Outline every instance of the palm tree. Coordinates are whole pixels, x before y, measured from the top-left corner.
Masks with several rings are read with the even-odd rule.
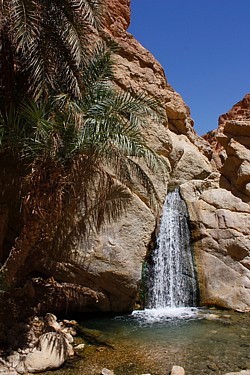
[[[7,107],[19,101],[24,96],[37,100],[46,98],[52,92],[66,92],[75,98],[80,98],[82,89],[81,71],[83,63],[89,53],[90,46],[89,33],[90,27],[100,28],[102,19],[102,0],[2,0],[0,4],[0,103],[3,116]]]
[[[134,189],[136,178],[153,202],[157,202],[157,195],[152,182],[139,163],[142,159],[152,171],[160,167],[164,170],[164,163],[146,144],[141,134],[142,127],[146,126],[149,115],[159,119],[160,113],[154,100],[142,95],[134,95],[115,90],[111,82],[113,72],[112,65],[111,50],[102,44],[97,46],[91,58],[85,62],[82,78],[84,88],[80,99],[72,99],[69,93],[54,96],[43,102],[30,101],[22,104],[1,121],[11,118],[8,126],[3,126],[2,145],[16,151],[22,158],[32,161],[32,168],[25,180],[23,195],[23,228],[11,250],[8,258],[2,268],[1,273],[7,286],[12,286],[24,276],[23,267],[28,256],[39,248],[44,248],[44,244],[53,238],[61,219],[63,210],[70,195],[77,185],[82,194],[81,200],[85,203],[85,234],[91,229],[98,229],[105,221],[118,218],[132,198],[128,188]]]

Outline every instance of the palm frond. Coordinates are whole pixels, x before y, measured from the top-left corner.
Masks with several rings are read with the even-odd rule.
[[[36,39],[40,33],[41,23],[41,18],[36,5],[35,5],[34,1],[28,0],[10,0],[11,14],[12,38],[17,52],[24,53],[25,50],[30,49],[33,44],[35,43]]]
[[[114,63],[112,57],[112,52],[116,49],[116,45],[111,45],[107,46],[104,42],[98,42],[93,50],[89,58],[85,60],[82,79],[84,84],[85,89],[88,93],[92,92],[94,87],[98,84],[103,84],[108,82],[110,84],[114,77]]]
[[[95,203],[91,210],[90,215],[92,221],[93,219],[94,228],[98,230],[106,223],[110,223],[112,221],[116,221],[126,211],[127,207],[131,202],[132,196],[127,187],[118,183],[107,174],[106,177],[101,179],[101,184],[95,197]]]
[[[87,22],[92,25],[98,29],[102,27],[103,17],[104,13],[104,0],[71,0],[72,6],[80,12],[81,16],[83,15],[84,17],[84,21]]]
[[[51,90],[58,93],[62,91],[70,93],[74,97],[81,98],[81,85],[80,74],[86,58],[86,52],[89,48],[90,42],[87,36],[86,27],[90,28],[94,25],[100,25],[102,0],[50,0],[9,0],[3,2],[0,14],[0,53],[3,57],[0,66],[0,76],[12,69],[13,75],[22,74],[23,88],[31,98],[37,100],[46,98]],[[10,89],[6,83],[5,95],[9,95],[15,86],[15,81]],[[7,46],[8,51],[5,50],[3,34],[9,42]],[[8,52],[14,56],[11,60],[3,56],[8,56]]]
[[[21,107],[22,112],[21,114],[24,119],[26,123],[33,131],[34,137],[34,141],[46,141],[50,135],[53,130],[53,124],[50,118],[50,113],[46,109],[46,105],[38,104],[33,101],[32,102],[24,103]]]
[[[134,192],[138,194],[140,189],[142,188],[145,196],[147,196],[148,205],[154,208],[157,208],[159,200],[158,194],[154,185],[149,175],[140,164],[144,159],[141,160],[137,158],[137,159],[123,155],[120,151],[115,148],[109,147],[110,155],[108,161],[108,165],[111,169],[116,177],[123,185],[128,187]],[[156,161],[163,172],[165,171],[163,163],[159,157]]]
[[[65,45],[70,55],[72,60],[76,65],[79,68],[85,55],[84,51],[88,42],[83,38],[84,30],[83,26],[81,22],[78,18],[78,12],[76,8],[72,5],[71,1],[59,1],[57,0],[47,15],[50,20],[49,23],[51,25],[55,24],[55,27],[50,31],[54,34],[56,34],[61,41],[61,44]]]
[[[1,145],[3,149],[10,149],[14,153],[19,154],[19,153],[23,146],[23,141],[27,135],[19,112],[15,107],[10,107],[5,111],[4,117],[0,116]]]
[[[49,88],[53,85],[53,81],[49,77],[49,70],[50,60],[44,59],[44,55],[46,52],[44,42],[45,44],[45,40],[42,41],[40,37],[39,37],[34,44],[30,46],[29,53],[26,53],[23,59],[24,67],[25,65],[24,71],[27,72],[28,78],[28,93],[36,102],[40,99],[48,96]]]

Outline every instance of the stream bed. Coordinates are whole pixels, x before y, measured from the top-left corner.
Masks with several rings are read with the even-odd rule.
[[[113,370],[115,375],[139,375],[143,374],[160,375],[167,375],[174,364],[184,367],[187,375],[214,374],[218,375],[250,368],[250,314],[212,309],[208,310],[191,308],[178,308],[174,309],[148,310],[141,312],[136,312],[130,315],[112,317],[108,316],[100,318],[94,317],[85,319],[81,324],[95,334],[99,341],[109,344],[97,345],[87,344],[79,356],[66,362],[62,369],[57,371],[57,375],[99,375],[104,367]]]

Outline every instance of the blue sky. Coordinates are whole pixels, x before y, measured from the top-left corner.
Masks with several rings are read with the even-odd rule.
[[[250,92],[250,0],[131,0],[131,24],[129,30],[143,46],[150,50],[164,68],[168,81],[178,93],[179,92],[191,110],[191,115],[195,122],[195,130],[201,135],[208,131],[217,127],[219,115],[226,112],[247,93]]]

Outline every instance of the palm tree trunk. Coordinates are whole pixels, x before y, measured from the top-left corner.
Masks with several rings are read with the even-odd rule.
[[[0,204],[0,263],[4,262],[3,261],[3,243],[5,235],[6,229],[7,229],[8,213],[7,207],[4,205]]]
[[[48,239],[53,237],[58,225],[62,210],[62,197],[64,188],[62,172],[62,166],[51,163],[42,163],[34,168],[26,180],[30,188],[23,200],[24,224],[21,233],[17,238],[1,270],[1,277],[5,288],[9,289],[16,286],[26,275],[21,272],[25,270],[25,262],[27,258],[35,248],[39,242],[45,241],[45,245]]]
[[[11,250],[10,253],[1,270],[2,277],[4,282],[4,286],[10,288],[17,284],[22,276],[20,271],[24,265],[25,261],[31,250],[36,244],[41,234],[43,225],[43,220],[36,218],[31,218],[23,227],[22,231],[20,235],[16,240],[14,245]],[[19,277],[16,276],[19,275]]]
[[[5,99],[1,103],[0,110],[4,119],[5,119],[6,114],[13,104],[13,100],[15,93],[14,63],[11,44],[9,39],[8,34],[5,29],[2,29],[1,35],[2,47],[2,51],[0,61],[0,75],[1,97]],[[7,29],[7,24],[6,27]]]

